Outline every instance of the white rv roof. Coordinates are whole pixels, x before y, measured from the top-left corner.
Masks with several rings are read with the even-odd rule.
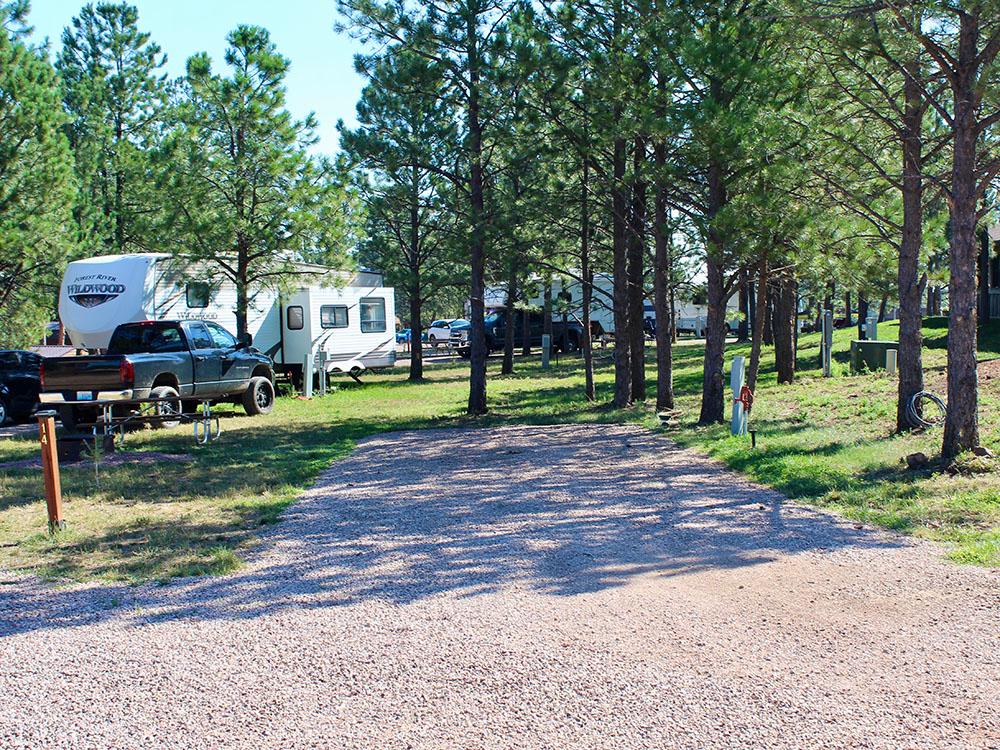
[[[144,258],[153,260],[172,257],[166,253],[135,253],[133,254],[111,255],[94,256],[82,259],[73,262],[100,263],[107,263],[119,261],[123,258]]]

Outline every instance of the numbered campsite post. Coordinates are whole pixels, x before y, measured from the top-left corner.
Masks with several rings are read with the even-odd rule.
[[[731,375],[731,386],[733,394],[733,403],[731,429],[731,435],[742,435],[746,433],[746,418],[744,406],[741,399],[741,394],[745,380],[745,357],[736,355],[733,360]]]
[[[55,424],[54,418],[49,415],[40,415],[38,419],[39,427],[39,438],[41,450],[44,482],[48,515],[48,524],[50,533],[65,527],[62,510],[61,480],[59,470]]]

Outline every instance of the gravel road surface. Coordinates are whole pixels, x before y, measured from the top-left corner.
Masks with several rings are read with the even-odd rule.
[[[339,462],[266,534],[247,568],[225,578],[183,580],[165,586],[54,588],[23,579],[0,583],[0,748],[449,748],[695,749],[1000,748],[1000,573],[943,562],[940,547],[866,529],[790,502],[635,426],[561,426],[397,433],[366,440],[350,458]]]

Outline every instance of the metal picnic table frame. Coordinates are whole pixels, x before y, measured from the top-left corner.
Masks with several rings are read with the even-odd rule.
[[[162,424],[175,421],[192,425],[195,442],[200,445],[205,445],[219,438],[221,434],[221,425],[219,417],[212,412],[212,400],[207,398],[189,398],[169,397],[163,398],[86,400],[82,401],[64,402],[68,406],[98,407],[101,414],[91,428],[96,442],[98,435],[113,438],[118,447],[124,445],[125,434],[129,427],[144,424]],[[181,411],[171,411],[156,413],[143,413],[143,407],[151,405],[155,407],[159,403],[182,404]],[[200,401],[199,409],[192,413],[184,413],[183,408],[183,401]],[[114,413],[116,407],[133,407],[127,415],[117,417]]]

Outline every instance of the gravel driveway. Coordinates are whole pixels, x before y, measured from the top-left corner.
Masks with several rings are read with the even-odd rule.
[[[563,426],[399,433],[366,440],[350,458],[336,463],[266,536],[250,565],[231,577],[180,581],[167,586],[54,589],[25,580],[0,584],[0,747],[5,748],[676,748],[950,748],[1000,748],[1000,573],[944,563],[938,547],[856,527],[743,482],[717,465],[634,426]]]

